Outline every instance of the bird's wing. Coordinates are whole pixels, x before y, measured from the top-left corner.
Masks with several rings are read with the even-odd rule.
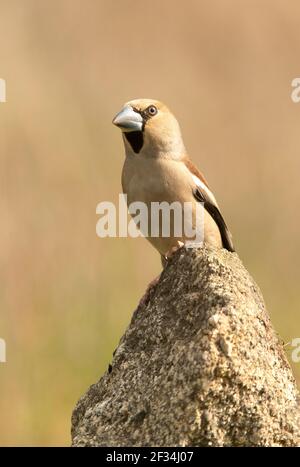
[[[193,163],[190,158],[186,155],[185,155],[182,160],[185,165],[191,173],[193,175],[199,179],[207,188],[209,188],[208,184],[204,176],[200,171]]]
[[[187,167],[191,173],[195,186],[193,192],[193,194],[196,200],[204,203],[204,207],[210,215],[213,218],[219,229],[223,245],[228,251],[235,252],[231,234],[220,211],[216,200],[213,194],[208,187],[208,185],[204,177],[200,171],[195,167],[191,160],[187,158],[184,162]]]

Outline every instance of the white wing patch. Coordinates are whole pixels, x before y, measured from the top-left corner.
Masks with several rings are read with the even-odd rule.
[[[199,188],[207,193],[208,197],[214,205],[218,207],[217,201],[216,200],[213,194],[203,182],[196,176],[192,174],[192,177],[194,182]]]

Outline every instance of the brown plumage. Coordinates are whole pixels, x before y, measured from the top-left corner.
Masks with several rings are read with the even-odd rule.
[[[208,182],[207,181],[201,171],[195,166],[191,160],[188,155],[184,155],[182,160],[190,172],[197,177],[209,188]]]
[[[234,251],[231,235],[222,216],[215,198],[204,176],[192,162],[186,152],[177,120],[165,105],[158,101],[150,99],[137,99],[126,104],[112,122],[122,130],[126,156],[122,174],[122,182],[123,190],[127,197],[128,204],[138,201],[144,202],[150,208],[152,202],[161,203],[165,201],[169,203],[180,202],[182,206],[189,201],[193,207],[193,215],[196,216],[196,205],[203,202],[204,230],[204,242],[217,247],[224,247],[230,251]],[[179,237],[173,234],[165,238],[160,232],[158,237],[147,235],[148,239],[163,256],[168,256],[170,252],[185,243],[188,239],[184,234]],[[193,226],[196,221],[193,217]]]

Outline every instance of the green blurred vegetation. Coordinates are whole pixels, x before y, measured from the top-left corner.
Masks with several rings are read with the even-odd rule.
[[[300,105],[290,99],[292,79],[300,75],[300,4],[294,0],[200,1],[157,1],[47,0],[1,0],[0,76],[7,82],[7,103],[0,105],[0,207],[2,226],[0,233],[0,335],[7,343],[7,364],[0,364],[0,445],[69,445],[70,417],[76,400],[104,371],[139,299],[149,282],[160,270],[159,257],[144,239],[97,239],[95,232],[97,202],[105,200],[117,201],[120,190],[120,174],[123,162],[123,148],[119,131],[111,126],[111,119],[125,101],[138,97],[153,97],[164,101],[178,117],[190,155],[205,174],[214,190],[233,233],[239,255],[262,289],[275,328],[285,342],[300,336],[299,298],[300,220],[296,209],[299,198]],[[293,364],[295,375],[300,379],[300,364]]]

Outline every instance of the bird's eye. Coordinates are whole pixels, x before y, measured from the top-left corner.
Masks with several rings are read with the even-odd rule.
[[[156,115],[158,111],[156,107],[154,105],[150,105],[147,110],[148,114],[151,116],[152,116]]]

